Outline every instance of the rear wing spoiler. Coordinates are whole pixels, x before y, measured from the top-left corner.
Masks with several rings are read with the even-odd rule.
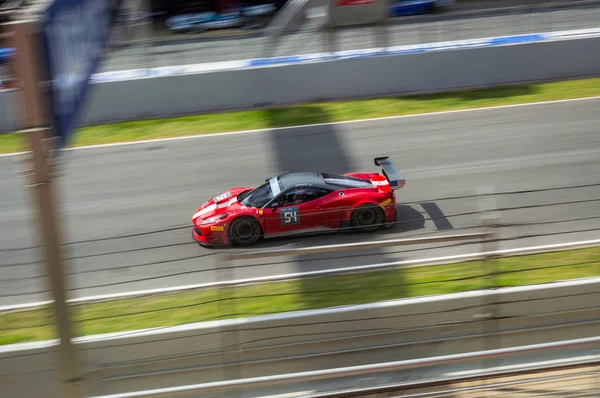
[[[396,190],[402,188],[406,182],[404,177],[394,164],[389,158],[389,155],[384,157],[376,157],[374,160],[375,166],[382,166],[382,172],[385,177],[389,181],[391,189]]]

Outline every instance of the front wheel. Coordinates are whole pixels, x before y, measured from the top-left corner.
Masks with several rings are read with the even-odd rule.
[[[384,215],[382,210],[376,205],[369,204],[360,206],[353,212],[352,217],[352,225],[354,229],[363,232],[372,232],[378,229],[381,224],[384,220]]]
[[[229,240],[236,246],[249,246],[255,244],[262,236],[260,224],[254,219],[250,217],[242,217],[234,220],[231,224],[229,230]]]

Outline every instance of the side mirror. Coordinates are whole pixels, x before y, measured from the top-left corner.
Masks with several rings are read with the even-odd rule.
[[[269,206],[273,212],[274,211],[279,207],[279,204],[276,202],[274,202]]]

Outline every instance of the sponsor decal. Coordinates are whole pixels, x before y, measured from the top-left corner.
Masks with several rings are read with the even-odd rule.
[[[381,206],[386,206],[391,203],[391,199],[387,199],[387,200],[381,203]]]
[[[211,226],[211,231],[224,231],[224,227],[222,226]]]
[[[201,210],[194,214],[193,218],[196,218],[201,216],[207,213],[215,210],[217,206],[214,204],[211,205]]]
[[[231,193],[230,192],[226,192],[214,198],[214,202],[219,202],[224,200],[230,197],[231,195]]]
[[[237,202],[237,198],[234,197],[227,202],[223,202],[218,205],[217,208],[222,208],[230,206]]]
[[[382,186],[389,185],[388,181],[386,180],[380,181],[374,180],[369,181],[375,186]]]
[[[281,191],[277,180],[277,177],[272,177],[269,181],[270,187],[274,196],[275,196],[279,195]]]

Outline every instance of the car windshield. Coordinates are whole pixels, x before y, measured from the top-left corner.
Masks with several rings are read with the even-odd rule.
[[[272,199],[279,195],[283,187],[278,177],[273,177],[265,183],[257,188],[244,195],[244,197],[240,203],[245,206],[258,207],[262,207],[268,203]]]

